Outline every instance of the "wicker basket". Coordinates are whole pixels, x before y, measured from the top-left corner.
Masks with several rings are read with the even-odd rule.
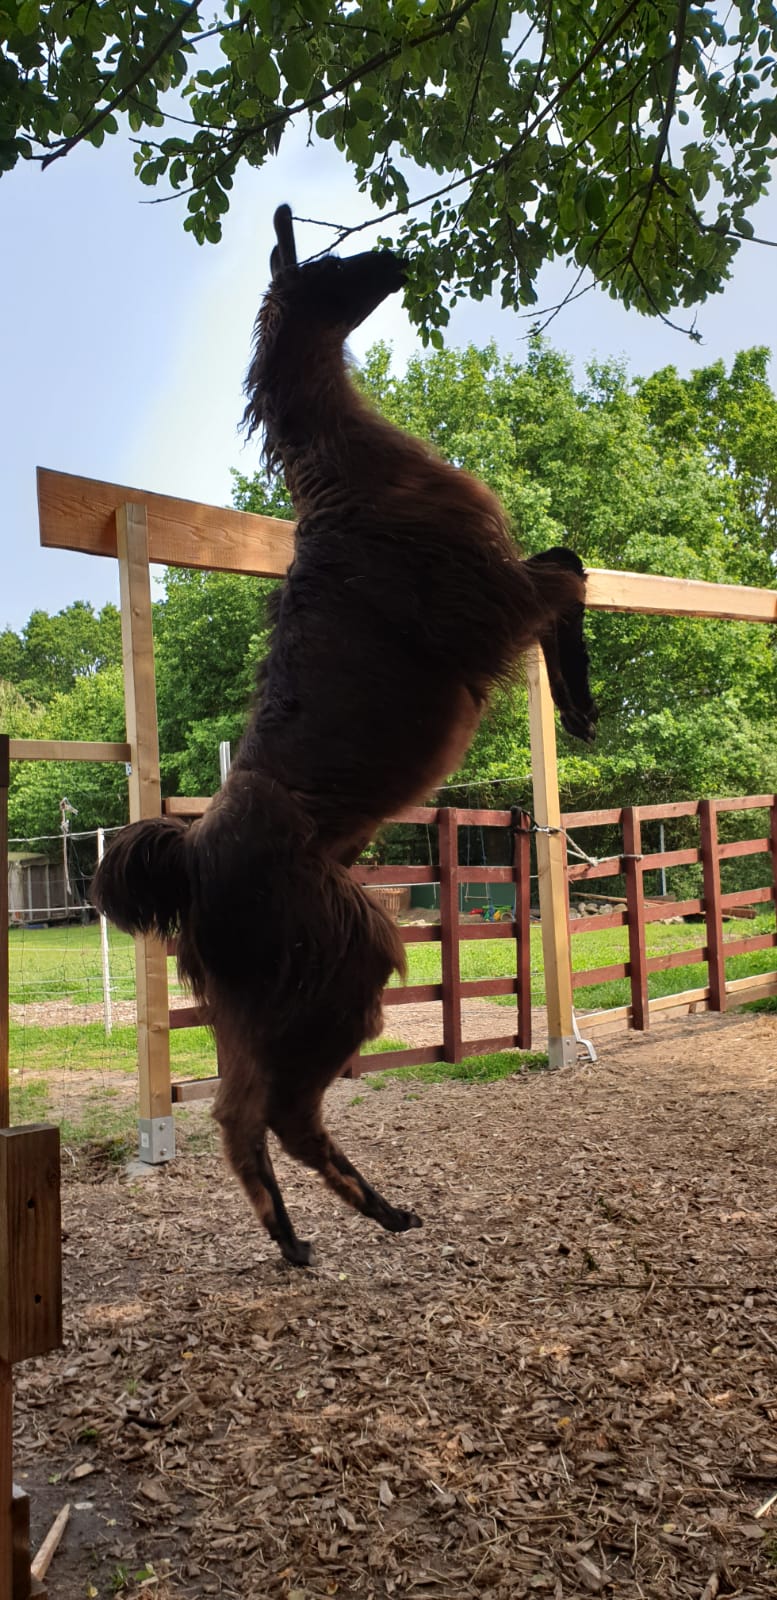
[[[404,909],[407,893],[403,886],[387,885],[371,887],[370,891],[388,913],[395,917]]]

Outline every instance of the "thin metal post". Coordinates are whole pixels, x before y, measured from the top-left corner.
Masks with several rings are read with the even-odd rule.
[[[225,783],[231,767],[231,741],[221,741],[219,747],[220,780],[222,785]]]

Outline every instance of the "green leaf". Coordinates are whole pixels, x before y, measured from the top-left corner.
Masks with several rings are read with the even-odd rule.
[[[256,86],[266,98],[272,101],[276,101],[280,92],[281,78],[273,58],[269,54],[254,67],[253,76]]]
[[[311,58],[306,44],[300,38],[292,38],[281,51],[279,55],[280,68],[289,85],[299,97],[303,97],[309,86],[313,71]]]
[[[27,36],[33,35],[38,27],[40,17],[40,7],[39,0],[24,0],[16,15],[16,24],[21,33]]]

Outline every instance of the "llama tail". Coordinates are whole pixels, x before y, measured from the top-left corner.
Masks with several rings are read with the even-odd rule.
[[[178,818],[155,818],[131,824],[122,830],[110,844],[92,882],[91,897],[96,908],[124,932],[154,934],[164,940],[177,931],[189,908],[191,893],[187,860],[189,827]]]
[[[551,614],[551,619],[541,633],[539,639],[547,666],[551,689],[563,726],[568,733],[590,743],[594,740],[598,711],[592,697],[589,680],[589,655],[583,629],[585,602],[585,568],[576,553],[564,547],[556,547],[528,558],[526,562],[537,590]]]
[[[249,1010],[253,1020],[260,1016],[265,1036],[322,1043],[329,1031],[345,1059],[365,1037],[374,1037],[382,1026],[380,995],[393,970],[404,971],[404,949],[396,926],[380,905],[352,879],[347,869],[318,849],[312,821],[290,793],[262,774],[235,767],[191,838],[192,901],[182,941],[187,966],[202,969],[208,977],[208,1000],[215,1015],[222,1006],[234,1014]]]

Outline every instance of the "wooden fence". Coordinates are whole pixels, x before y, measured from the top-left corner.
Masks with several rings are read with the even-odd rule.
[[[531,1046],[530,893],[531,818],[523,812],[418,807],[405,809],[393,822],[436,826],[438,838],[437,860],[422,864],[380,866],[354,865],[351,875],[364,886],[435,884],[439,886],[440,923],[402,926],[403,944],[436,943],[441,946],[441,982],[390,987],[383,992],[384,1008],[441,1001],[440,1037],[433,1042],[419,1047],[360,1054],[351,1060],[346,1073],[354,1077],[386,1067],[438,1061],[457,1062],[474,1054]],[[515,909],[508,921],[475,924],[463,921],[459,906],[459,885],[478,882],[512,884],[515,890]],[[510,940],[516,945],[516,975],[466,981],[461,976],[461,942],[484,939]],[[502,866],[459,866],[459,830],[463,825],[497,829],[509,834],[510,864]],[[463,1000],[514,995],[516,1011],[500,1010],[494,1017],[505,1021],[505,1029],[487,1038],[466,1039],[462,1011]],[[173,1103],[211,1096],[218,1077],[172,1083]],[[209,803],[207,799],[178,799],[165,802],[166,813],[191,818],[201,815]],[[203,1020],[197,1007],[171,1008],[168,1019],[171,1028],[199,1026]]]
[[[583,830],[619,827],[622,832],[622,850],[601,859],[567,864],[567,884],[575,887],[619,875],[626,881],[623,908],[570,921],[570,938],[607,928],[628,928],[628,960],[603,967],[573,970],[573,991],[615,979],[629,979],[630,1003],[581,1016],[582,1030],[625,1023],[640,1031],[648,1029],[652,1014],[693,1009],[725,1010],[729,1001],[752,999],[777,993],[777,972],[727,980],[725,961],[734,955],[777,947],[777,932],[724,940],[724,915],[742,907],[777,903],[777,796],[763,795],[562,814],[562,826],[576,841]],[[706,928],[706,944],[670,954],[647,955],[646,926],[669,916],[704,916]],[[702,895],[668,903],[649,903],[645,893],[645,872],[691,866],[702,868]],[[672,850],[642,850],[643,823],[675,819],[694,819],[700,835],[696,845]],[[768,885],[724,894],[721,888],[721,862],[758,854],[769,857]],[[702,963],[707,965],[707,983],[691,990],[648,999],[649,974]],[[766,829],[759,836],[724,842],[719,840],[719,819],[722,814],[767,811]]]

